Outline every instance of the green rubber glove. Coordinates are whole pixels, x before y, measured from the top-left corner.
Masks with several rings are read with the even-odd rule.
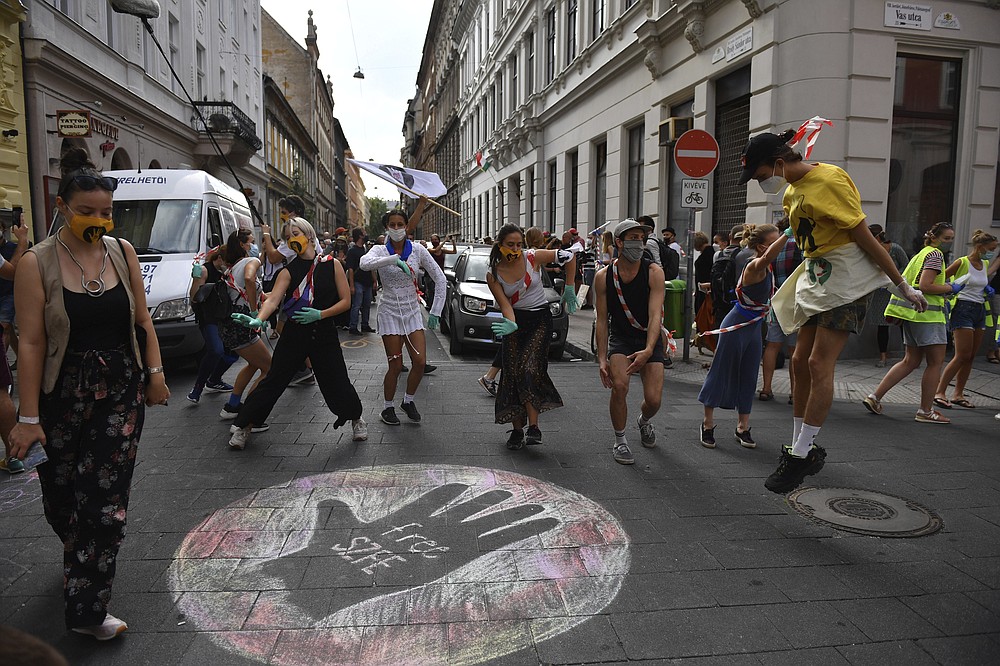
[[[267,323],[256,318],[242,313],[231,313],[231,318],[238,323],[248,328],[259,329],[266,327]]]
[[[428,318],[427,327],[430,330],[434,330],[439,327],[440,320],[438,316],[430,314]]]
[[[785,229],[784,234],[789,238],[794,238],[794,232],[791,226],[790,225]]]
[[[410,268],[407,263],[400,258],[396,256],[396,264],[408,277],[412,277],[412,274]]]
[[[518,326],[515,322],[503,317],[502,321],[491,323],[491,327],[494,334],[499,335],[508,335],[518,330]]]
[[[193,265],[191,271],[191,277],[194,279],[200,279],[204,273],[204,269],[202,265],[197,263]]]
[[[295,322],[301,324],[311,324],[320,321],[322,318],[322,312],[316,308],[303,308],[296,312],[292,317]]]
[[[568,313],[572,314],[576,312],[578,308],[577,299],[574,286],[568,284],[564,286],[562,297],[562,301]]]

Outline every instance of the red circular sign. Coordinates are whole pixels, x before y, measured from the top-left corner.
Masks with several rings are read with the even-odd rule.
[[[674,161],[680,171],[691,178],[700,178],[712,173],[718,164],[720,156],[719,146],[715,138],[710,134],[702,130],[693,129],[683,133],[678,139],[674,148]]]

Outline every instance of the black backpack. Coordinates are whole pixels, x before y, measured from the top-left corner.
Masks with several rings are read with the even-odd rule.
[[[657,244],[659,252],[659,263],[664,272],[664,279],[668,281],[675,279],[679,276],[680,270],[680,257],[678,253],[661,240],[657,239],[653,239]],[[657,263],[651,253],[648,247],[645,247],[643,256],[648,259],[651,263]]]
[[[199,322],[209,324],[220,324],[229,320],[231,314],[235,311],[233,303],[229,295],[225,279],[221,279],[216,282],[202,285],[195,294],[192,305]]]
[[[710,276],[711,292],[714,309],[719,310],[728,310],[735,299],[735,290],[737,285],[736,264],[735,259],[741,248],[737,246],[724,248],[719,257],[713,263]]]

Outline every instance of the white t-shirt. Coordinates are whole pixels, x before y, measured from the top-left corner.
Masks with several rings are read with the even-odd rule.
[[[985,298],[984,291],[989,282],[986,273],[990,262],[984,261],[982,270],[977,270],[970,260],[968,274],[970,276],[964,287],[957,295],[957,300],[979,303],[985,303]]]

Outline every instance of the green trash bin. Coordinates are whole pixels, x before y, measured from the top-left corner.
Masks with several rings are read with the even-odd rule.
[[[683,339],[684,313],[684,292],[686,288],[686,281],[679,279],[675,279],[665,282],[663,323],[666,329],[672,332],[673,336],[678,339]]]

